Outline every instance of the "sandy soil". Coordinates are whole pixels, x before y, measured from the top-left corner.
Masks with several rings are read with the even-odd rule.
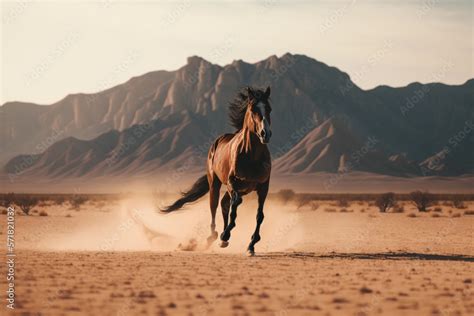
[[[296,211],[296,206],[268,202],[261,242],[256,246],[257,256],[250,259],[243,254],[255,224],[255,201],[249,201],[239,211],[237,223],[228,248],[222,249],[215,245],[204,251],[204,241],[207,236],[209,216],[205,201],[194,206],[189,211],[163,216],[152,213],[150,204],[126,201],[112,205],[85,205],[80,211],[45,205],[48,216],[16,216],[17,263],[16,268],[16,314],[71,315],[79,314],[100,315],[252,315],[256,314],[269,315],[469,315],[474,313],[474,229],[474,216],[466,215],[466,211],[443,206],[441,212],[421,214],[406,206],[405,212],[381,214],[365,202],[354,202],[344,209],[331,202],[319,204],[316,210],[305,208]],[[188,246],[196,240],[197,246],[191,251],[177,250],[179,244]],[[0,291],[5,294],[6,281],[3,276],[0,280]],[[5,275],[5,265],[1,264],[1,274]],[[2,214],[2,240],[5,233]],[[2,305],[1,314],[9,314]],[[5,258],[3,246],[0,255]]]

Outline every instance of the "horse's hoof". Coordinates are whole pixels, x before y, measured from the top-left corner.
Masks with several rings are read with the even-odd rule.
[[[246,253],[248,257],[251,257],[255,256],[255,251],[253,250],[247,250],[247,253]]]
[[[218,237],[217,232],[215,232],[211,234],[212,235],[208,237],[207,240],[207,244],[209,245],[213,243],[217,238]]]
[[[229,244],[229,242],[227,241],[221,240],[220,245],[221,248],[226,248]]]

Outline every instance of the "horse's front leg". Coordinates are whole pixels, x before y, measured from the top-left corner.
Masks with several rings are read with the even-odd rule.
[[[230,206],[231,210],[230,215],[230,222],[224,230],[220,237],[221,241],[220,247],[228,247],[228,241],[231,235],[231,230],[236,226],[235,222],[237,215],[237,207],[242,203],[242,199],[239,194],[237,190],[236,185],[237,180],[234,176],[230,176],[228,184],[228,192],[230,196]]]
[[[256,227],[247,250],[247,256],[254,256],[255,252],[254,245],[261,239],[260,234],[260,227],[263,221],[264,217],[263,209],[265,200],[268,193],[269,185],[269,180],[265,183],[257,185],[258,204],[258,208],[257,212],[256,221],[257,222]]]

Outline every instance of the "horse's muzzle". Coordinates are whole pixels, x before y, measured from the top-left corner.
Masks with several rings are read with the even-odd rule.
[[[259,138],[262,144],[266,144],[269,143],[272,134],[271,130],[268,130],[262,129],[258,135]]]

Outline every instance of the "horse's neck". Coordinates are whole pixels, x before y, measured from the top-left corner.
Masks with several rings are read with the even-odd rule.
[[[254,158],[257,159],[259,154],[263,148],[260,147],[264,146],[258,139],[258,137],[247,128],[244,127],[239,133],[239,144],[238,146],[240,153],[247,154],[250,158]]]

